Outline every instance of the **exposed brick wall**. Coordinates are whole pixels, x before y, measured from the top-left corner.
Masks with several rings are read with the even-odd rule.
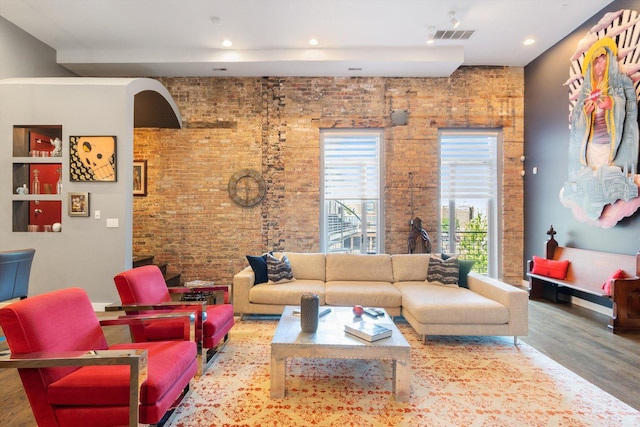
[[[148,159],[148,196],[134,199],[134,254],[153,254],[158,261],[170,263],[170,270],[183,273],[183,279],[211,279],[230,283],[234,274],[247,265],[244,254],[258,254],[266,250],[319,251],[320,128],[383,128],[385,141],[385,253],[405,253],[411,215],[409,188],[413,180],[413,216],[419,216],[432,236],[436,236],[438,212],[438,130],[442,128],[502,128],[504,140],[502,167],[503,197],[500,216],[504,232],[502,279],[510,283],[521,284],[523,232],[523,187],[520,158],[523,153],[523,114],[524,78],[522,68],[466,67],[445,78],[159,78],[171,93],[181,112],[184,126],[181,130],[137,129],[135,133],[135,159]],[[228,180],[235,171],[246,168],[260,170],[267,183],[267,194],[261,205],[243,209],[232,202],[227,193]],[[390,111],[401,108],[409,112],[408,125],[391,126]]]

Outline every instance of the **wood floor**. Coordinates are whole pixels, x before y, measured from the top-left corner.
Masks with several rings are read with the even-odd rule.
[[[607,329],[608,317],[592,311],[574,306],[536,301],[531,301],[529,307],[529,336],[520,339],[526,343],[637,410],[640,410],[640,395],[637,391],[640,387],[640,334],[614,335]],[[15,370],[0,370],[0,383],[2,387],[0,406],[2,410],[2,425],[13,427],[32,427],[36,425],[18,375]],[[108,327],[105,331],[109,343],[122,342],[128,339],[128,333],[125,327]],[[6,349],[6,342],[0,342],[0,350]]]
[[[640,411],[640,368],[640,334],[613,334],[607,327],[609,317],[574,305],[553,303],[540,301],[529,301],[529,335],[522,340],[550,358],[634,408]]]

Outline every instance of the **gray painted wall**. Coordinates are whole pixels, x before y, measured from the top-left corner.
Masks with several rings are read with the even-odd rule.
[[[116,273],[132,267],[132,178],[134,109],[152,110],[157,113],[144,126],[166,127],[178,127],[181,120],[176,106],[167,90],[157,81],[149,79],[112,79],[68,78],[75,75],[56,64],[53,50],[0,16],[0,250],[32,247],[36,248],[36,257],[33,263],[29,294],[35,295],[61,288],[75,286],[86,289],[97,309],[106,304],[119,301],[112,278]],[[12,180],[12,135],[14,125],[62,125],[64,191],[62,199],[62,233],[38,233],[12,232],[12,200],[16,197]],[[117,182],[69,183],[69,152],[68,143],[70,135],[115,135],[117,139]],[[90,192],[90,217],[68,217],[67,192]],[[106,228],[106,218],[118,218],[119,228]],[[93,219],[94,210],[101,210],[101,220]]]
[[[551,224],[557,232],[556,239],[560,245],[614,253],[635,254],[640,248],[640,212],[636,212],[632,217],[626,218],[610,229],[604,229],[577,222],[569,209],[562,206],[558,197],[559,191],[567,178],[568,146],[569,137],[568,118],[569,109],[568,90],[563,84],[569,78],[569,59],[574,52],[579,41],[586,33],[606,12],[627,9],[640,11],[640,0],[616,0],[566,38],[525,67],[525,154],[526,158],[525,195],[525,259],[530,259],[532,255],[544,255],[544,244],[548,237],[546,233]],[[538,167],[538,175],[532,175],[532,167]]]
[[[33,79],[8,79],[0,81],[0,142],[0,160],[4,166],[0,169],[0,250],[31,247],[36,249],[29,289],[29,296],[67,287],[80,287],[86,289],[93,302],[106,303],[119,301],[112,278],[115,274],[130,267],[132,256],[132,194],[127,189],[132,188],[133,126],[133,108],[126,107],[133,104],[133,97],[127,98],[126,87],[103,86],[90,80],[80,84],[66,84],[61,81],[75,81],[79,78],[42,79],[33,85]],[[12,204],[10,195],[15,193],[11,187],[12,135],[14,124],[29,125],[35,124],[62,125],[63,157],[62,233],[44,233],[12,232]],[[115,135],[117,139],[117,182],[69,182],[69,139],[70,135]],[[101,220],[96,220],[92,217],[68,217],[67,192],[90,192],[90,214],[97,210],[101,210]],[[106,228],[106,218],[119,218],[119,228]]]
[[[167,90],[158,81],[150,79],[77,78],[36,78],[0,80],[0,190],[0,250],[32,247],[36,249],[29,289],[29,296],[67,287],[83,287],[98,309],[101,305],[120,301],[112,279],[116,274],[132,267],[133,187],[133,150],[134,106],[137,94],[152,90],[160,95],[155,102],[166,101],[176,124],[181,122],[177,107]],[[63,183],[62,208],[62,233],[12,232],[12,201],[26,198],[16,194],[12,178],[12,162],[27,163],[31,158],[13,158],[13,125],[62,125],[63,154],[61,158]],[[82,135],[116,135],[117,182],[69,182],[69,137]],[[68,192],[89,192],[89,217],[70,217],[68,213]],[[107,219],[118,219],[119,228],[107,228]],[[93,218],[96,210],[101,212],[100,219]],[[158,123],[165,123],[165,117],[158,116]],[[27,198],[38,198],[30,194]]]
[[[66,69],[56,64],[56,55],[55,50],[20,29],[5,19],[0,16],[0,79],[12,77],[55,77],[72,76],[76,75]]]

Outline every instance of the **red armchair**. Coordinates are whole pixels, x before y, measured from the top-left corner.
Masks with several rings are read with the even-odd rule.
[[[146,265],[122,272],[113,278],[122,303],[121,306],[108,306],[108,310],[119,309],[124,310],[129,314],[146,314],[160,311],[189,310],[197,310],[198,314],[196,324],[196,341],[198,345],[199,373],[202,373],[213,356],[218,345],[225,342],[230,330],[234,326],[233,306],[229,304],[222,304],[208,305],[204,302],[172,301],[170,292],[183,293],[185,288],[168,288],[160,269],[155,265]],[[131,327],[132,339],[136,342],[142,342],[164,340],[180,340],[185,339],[181,325],[177,322],[164,322],[162,323],[150,323]],[[203,357],[204,349],[208,350]]]
[[[99,321],[85,291],[77,288],[70,288],[39,295],[16,302],[0,309],[0,324],[5,334],[11,353],[0,355],[0,367],[17,367],[36,420],[40,427],[75,426],[83,425],[102,426],[156,424],[166,419],[166,415],[184,395],[197,370],[196,345],[190,341],[119,344],[108,346]],[[187,315],[181,323],[189,322]]]

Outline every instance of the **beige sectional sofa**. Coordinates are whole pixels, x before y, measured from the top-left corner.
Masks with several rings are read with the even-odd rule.
[[[367,307],[382,307],[392,316],[402,315],[420,336],[425,337],[429,335],[490,335],[513,336],[515,344],[518,336],[526,336],[528,332],[528,293],[520,288],[471,272],[467,277],[467,288],[426,282],[428,270],[430,254],[382,254],[368,255],[346,254],[298,253],[286,252],[295,280],[282,284],[262,283],[254,285],[255,275],[250,265],[235,275],[233,281],[233,302],[235,311],[241,315],[250,314],[281,314],[285,305],[299,305],[301,293],[312,292],[319,296],[321,305],[334,306],[352,306],[358,304]]]

